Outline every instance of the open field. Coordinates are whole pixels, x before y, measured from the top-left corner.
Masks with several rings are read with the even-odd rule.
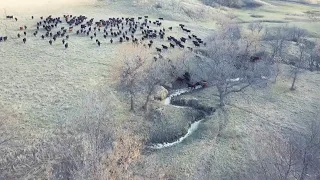
[[[173,135],[182,136],[199,111],[191,108],[183,108],[164,104],[158,101],[151,101],[151,107],[164,113],[161,123],[151,118],[145,123],[140,113],[128,112],[129,106],[127,98],[118,86],[120,76],[118,70],[123,63],[121,58],[124,53],[130,54],[131,42],[126,45],[117,42],[112,44],[100,34],[92,40],[86,36],[77,36],[74,31],[70,34],[68,50],[64,46],[60,38],[50,46],[47,38],[43,41],[40,36],[45,33],[41,30],[36,38],[32,35],[41,16],[45,17],[49,15],[61,17],[65,14],[83,15],[97,19],[113,17],[135,17],[148,15],[151,21],[163,16],[162,26],[166,28],[173,26],[173,31],[167,31],[167,36],[187,36],[177,25],[183,23],[195,34],[204,39],[218,28],[217,22],[234,15],[236,22],[244,27],[251,22],[262,21],[264,26],[273,27],[284,25],[295,26],[308,30],[310,39],[315,40],[320,38],[320,4],[307,4],[279,1],[264,1],[263,6],[252,8],[235,9],[224,7],[214,7],[204,6],[199,0],[161,1],[161,8],[157,7],[156,1],[133,1],[57,0],[27,0],[23,1],[17,0],[8,1],[0,0],[0,36],[8,36],[8,41],[0,43],[0,120],[12,122],[7,124],[17,130],[12,136],[23,142],[19,137],[26,137],[25,145],[40,137],[43,132],[46,139],[57,136],[51,131],[68,120],[74,120],[81,125],[80,117],[85,119],[92,116],[84,114],[88,112],[96,119],[101,119],[99,111],[112,110],[106,121],[108,128],[119,133],[130,131],[149,135],[148,140],[154,142],[165,140],[172,140]],[[287,75],[292,67],[281,63],[278,81],[257,89],[249,88],[242,92],[233,94],[227,98],[225,109],[219,109],[219,99],[211,94],[217,91],[213,88],[206,88],[180,96],[184,99],[196,99],[200,105],[218,108],[217,112],[207,117],[201,122],[198,130],[184,141],[176,146],[159,150],[141,150],[141,158],[128,169],[133,170],[138,177],[145,175],[143,179],[243,179],[258,159],[256,151],[266,148],[264,142],[271,143],[272,137],[289,132],[306,133],[306,124],[320,119],[320,73],[306,70],[298,77],[296,91],[289,91],[291,79]],[[153,49],[144,51],[152,58],[158,56],[155,47],[170,43],[166,40],[155,40]],[[166,58],[173,58],[188,49],[170,49],[161,54]],[[23,33],[18,27],[27,25],[27,40],[25,44],[17,37],[17,33]],[[14,15],[19,21],[6,19],[5,15]],[[88,99],[96,92],[100,92],[92,103]],[[99,39],[102,43],[101,48],[97,46],[95,39]],[[131,145],[128,149],[118,148],[128,152],[132,150]],[[193,46],[188,41],[186,46]],[[31,178],[31,172],[28,176],[20,176]],[[2,175],[0,166],[0,180]],[[32,21],[31,16],[36,17]]]

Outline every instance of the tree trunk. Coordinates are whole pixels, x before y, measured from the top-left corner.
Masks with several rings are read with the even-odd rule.
[[[148,94],[144,105],[143,104],[143,108],[146,112],[148,109],[148,103],[150,99],[150,97],[152,93],[152,92],[151,90]]]
[[[225,96],[223,92],[222,91],[220,92],[219,90],[219,97],[220,107],[224,107],[225,105],[224,100]]]
[[[293,90],[291,91],[295,90],[295,83],[297,78],[298,72],[298,71],[297,69],[294,73],[294,76],[292,84],[290,90]]]
[[[134,96],[132,92],[130,92],[130,97],[131,95],[130,100],[131,103],[130,104],[130,111],[134,111]]]

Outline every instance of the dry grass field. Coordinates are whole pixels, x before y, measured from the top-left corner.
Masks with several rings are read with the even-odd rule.
[[[152,106],[164,109],[165,119],[159,126],[150,127],[154,122],[141,122],[141,117],[128,112],[129,106],[117,86],[119,75],[116,70],[122,62],[119,58],[123,52],[129,49],[126,45],[115,43],[111,44],[100,35],[96,37],[101,40],[102,44],[99,48],[88,36],[76,36],[75,32],[70,33],[69,48],[65,49],[60,38],[51,47],[47,40],[32,35],[41,16],[61,16],[65,14],[84,15],[98,19],[113,17],[135,17],[147,15],[152,19],[164,18],[163,27],[173,26],[173,31],[167,33],[171,35],[185,35],[177,26],[181,22],[203,39],[216,29],[216,22],[230,16],[235,16],[236,22],[245,26],[252,21],[262,21],[265,26],[272,27],[285,24],[298,26],[309,31],[309,39],[320,39],[320,6],[315,0],[313,4],[279,1],[263,1],[262,6],[256,8],[238,9],[205,6],[198,0],[139,1],[51,0],[0,0],[0,36],[8,36],[8,42],[0,42],[0,121],[0,135],[17,138],[16,143],[33,144],[37,138],[50,137],[58,123],[63,125],[67,120],[79,118],[85,112],[96,113],[100,108],[104,110],[110,108],[115,121],[109,123],[108,128],[113,127],[119,134],[132,130],[136,132],[151,132],[151,139],[156,141],[176,133],[181,134],[193,119],[193,110],[164,105],[153,101]],[[243,92],[232,94],[227,100],[227,104],[225,110],[219,109],[201,123],[198,130],[184,141],[176,146],[155,151],[142,151],[140,159],[131,168],[136,174],[136,179],[239,179],[246,175],[257,158],[255,152],[267,147],[264,142],[271,142],[273,136],[290,131],[301,133],[306,132],[306,123],[320,119],[320,72],[305,71],[299,76],[296,91],[289,91],[291,81],[286,74],[291,70],[289,65],[281,65],[281,72],[276,83],[270,83],[267,88],[254,89],[250,88]],[[218,99],[212,95],[215,91],[212,87],[181,96],[186,99],[196,98],[200,104],[217,107]],[[20,26],[27,26],[27,44],[17,37]],[[177,49],[163,53],[164,57],[173,57],[182,51]],[[86,101],[92,92],[104,92],[92,102]],[[130,153],[135,145],[130,145],[129,149],[118,147],[119,152],[127,151]],[[19,21],[5,19],[5,15],[14,15]],[[146,51],[151,57],[156,56],[156,51]],[[167,40],[155,41],[155,46],[159,46]],[[31,173],[27,176],[19,176],[19,178],[33,178]],[[7,128],[1,129],[2,123]],[[0,166],[0,180],[2,178]],[[33,21],[30,16],[36,17]],[[26,137],[25,141],[20,137]],[[132,157],[136,157],[134,151]],[[42,173],[48,175],[47,171]]]

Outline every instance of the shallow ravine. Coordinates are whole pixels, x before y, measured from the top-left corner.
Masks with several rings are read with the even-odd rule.
[[[190,136],[191,135],[198,129],[199,125],[203,120],[203,118],[199,120],[192,123],[189,127],[186,134],[175,141],[173,142],[166,142],[149,145],[148,148],[153,149],[161,149],[169,147],[171,147],[180,143]],[[170,94],[164,101],[165,106],[166,105],[173,106],[179,108],[186,108],[190,106],[180,106],[172,105],[171,103],[171,99],[180,95],[191,92],[194,90],[202,88],[202,86],[198,86],[194,89],[188,88],[179,89]]]

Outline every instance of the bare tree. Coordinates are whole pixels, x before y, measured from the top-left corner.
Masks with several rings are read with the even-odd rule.
[[[172,82],[176,78],[175,74],[176,68],[173,64],[171,60],[160,59],[156,61],[153,61],[146,66],[142,76],[140,79],[140,85],[143,89],[143,92],[147,93],[146,94],[146,99],[143,107],[146,111],[150,100],[150,96],[154,93],[156,86],[161,85],[165,85]]]
[[[262,21],[257,21],[249,23],[248,28],[252,33],[256,33],[255,32],[259,34],[260,34],[260,33],[263,29],[264,28],[261,22]]]
[[[254,56],[254,52],[250,52],[248,46],[249,41],[245,41],[240,37],[238,36],[240,29],[235,27],[223,27],[223,30],[211,36],[208,41],[206,48],[201,51],[201,55],[198,54],[199,59],[197,65],[196,70],[200,72],[203,79],[208,79],[210,84],[217,88],[218,94],[215,95],[218,96],[220,100],[220,106],[225,106],[225,97],[231,93],[239,92],[248,87],[266,82],[270,76],[272,69],[269,57],[265,55],[258,56]]]
[[[317,41],[315,44],[315,45],[311,53],[311,56],[309,60],[309,65],[308,65],[310,70],[312,71],[315,70],[320,70],[320,41]]]
[[[122,54],[121,61],[119,69],[120,75],[119,73],[120,79],[119,86],[121,90],[128,94],[129,94],[130,102],[130,110],[134,112],[134,99],[137,91],[139,91],[141,87],[139,85],[139,77],[140,79],[144,70],[144,67],[149,59],[148,52],[147,50],[140,47],[129,46],[125,46],[120,53]]]
[[[263,145],[257,146],[258,151],[257,152],[257,163],[253,166],[256,168],[257,176],[266,179],[277,179],[281,180],[294,179],[300,180],[309,179],[315,179],[319,177],[320,173],[319,169],[320,165],[320,158],[319,160],[320,152],[319,150],[320,146],[320,130],[319,132],[320,124],[318,121],[315,120],[306,126],[306,131],[302,133],[300,132],[287,132],[282,135],[278,135],[274,134],[270,136],[263,137],[264,140],[259,140],[263,142]]]
[[[313,48],[311,44],[305,40],[301,40],[303,39],[299,40],[298,49],[298,57],[294,59],[291,63],[293,65],[290,71],[290,75],[291,75],[293,79],[292,82],[290,89],[291,90],[295,90],[295,86],[299,73],[300,73],[305,69],[307,68],[307,64],[311,61],[309,60],[313,57],[311,56]]]

